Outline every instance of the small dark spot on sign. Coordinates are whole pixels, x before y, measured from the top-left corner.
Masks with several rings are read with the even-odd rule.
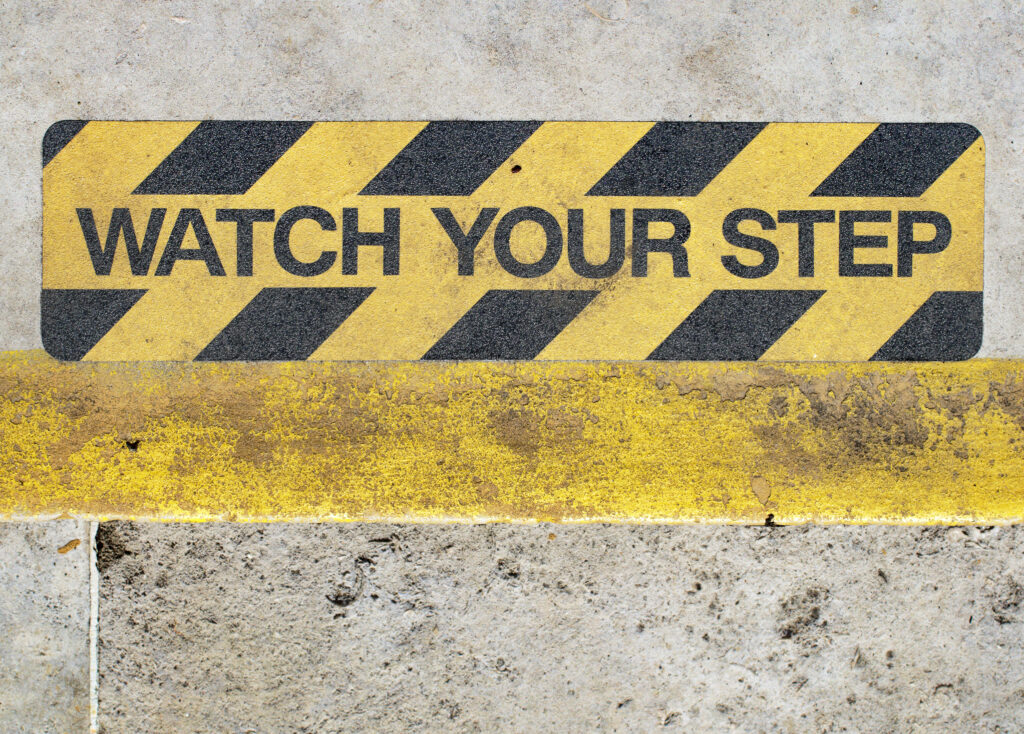
[[[522,169],[521,165],[517,164],[516,164],[511,167],[511,172],[513,173],[517,173],[521,171]]]
[[[137,451],[140,444],[140,440],[126,440],[125,445],[130,451],[135,452]]]
[[[767,527],[778,527],[774,521],[774,513],[769,513],[766,518],[764,525]]]

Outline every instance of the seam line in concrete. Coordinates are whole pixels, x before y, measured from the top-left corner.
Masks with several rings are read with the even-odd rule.
[[[98,624],[99,602],[99,585],[96,550],[96,531],[98,526],[97,522],[88,522],[87,526],[88,530],[90,561],[89,569],[90,589],[89,648],[89,694],[90,716],[90,734],[98,733]]]

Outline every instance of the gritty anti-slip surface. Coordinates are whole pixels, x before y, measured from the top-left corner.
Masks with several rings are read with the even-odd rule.
[[[62,122],[51,127],[43,140],[42,343],[58,359],[95,361],[232,360],[643,360],[771,361],[960,360],[975,355],[982,343],[984,145],[977,128],[964,124],[451,121],[433,122]]]

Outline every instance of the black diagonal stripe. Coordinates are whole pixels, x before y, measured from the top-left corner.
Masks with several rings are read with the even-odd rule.
[[[814,290],[716,290],[697,307],[650,355],[650,360],[758,360],[825,292]]]
[[[654,125],[587,193],[594,196],[697,196],[718,173],[742,151],[764,127],[767,123],[733,123],[661,122]]]
[[[975,355],[981,347],[983,331],[983,294],[979,291],[937,291],[920,307],[872,357],[872,361],[956,361],[969,359]]]
[[[43,289],[41,296],[41,338],[46,352],[57,359],[68,361],[80,360],[137,302],[147,291],[143,289]]]
[[[80,120],[64,120],[53,123],[45,132],[42,143],[42,164],[44,168],[86,125],[88,121]]]
[[[282,361],[307,359],[370,294],[375,289],[368,287],[324,287],[300,288],[265,288],[237,314],[234,318],[195,359],[199,361]]]
[[[312,126],[309,122],[233,121],[203,121],[135,189],[134,194],[198,194],[231,195],[243,194]]]
[[[195,358],[200,361],[235,360],[279,360],[306,359],[338,329],[341,324],[375,290],[371,288],[263,288]]]
[[[490,290],[423,356],[424,360],[525,360],[535,358],[580,312],[596,295],[598,291],[584,290]]]
[[[972,125],[953,123],[893,123],[880,125],[813,191],[812,196],[861,197],[920,197],[981,135]]]
[[[541,123],[534,121],[439,121],[430,123],[377,174],[360,193],[364,195],[442,195],[465,196],[471,194],[529,138]]]

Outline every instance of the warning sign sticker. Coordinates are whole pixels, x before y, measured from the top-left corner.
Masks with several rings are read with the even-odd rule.
[[[50,127],[43,140],[43,277],[41,325],[45,350],[60,360],[963,360],[978,352],[982,335],[984,143],[975,127],[964,124],[451,121],[435,122],[168,122],[62,121]]]

